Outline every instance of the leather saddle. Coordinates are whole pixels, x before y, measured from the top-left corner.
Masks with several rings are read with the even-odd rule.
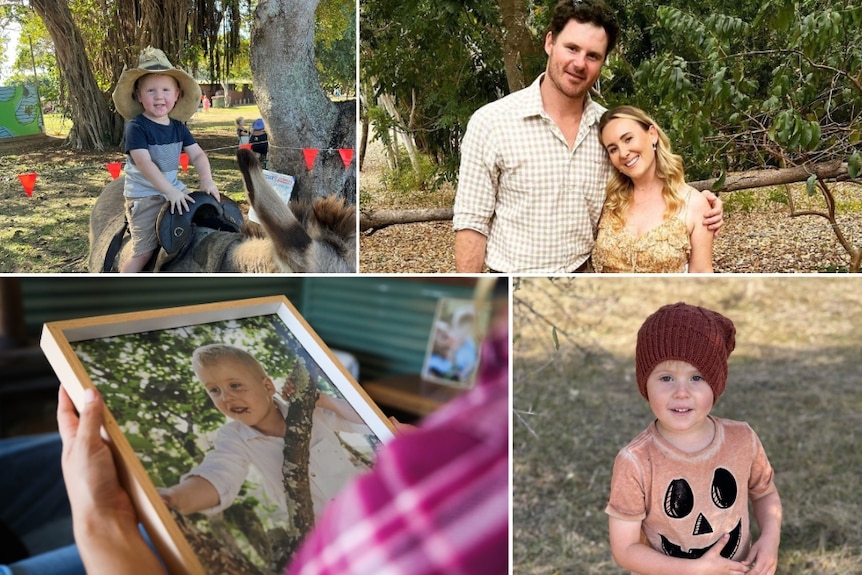
[[[190,210],[181,214],[171,213],[169,202],[164,205],[157,219],[156,225],[160,248],[145,267],[145,271],[157,271],[166,264],[183,255],[190,248],[190,241],[197,227],[218,231],[240,232],[243,225],[243,215],[238,205],[225,195],[221,195],[221,202],[216,201],[212,196],[203,192],[191,192],[194,203],[189,203]],[[125,219],[121,218],[122,224],[111,239],[105,254],[103,272],[116,271],[117,259],[128,231]]]
[[[221,203],[205,192],[194,192],[190,194],[195,203],[189,203],[190,210],[183,213],[171,213],[170,204],[166,203],[163,207],[157,219],[157,232],[160,244],[165,252],[170,256],[174,256],[182,251],[187,245],[194,232],[194,228],[198,226],[219,231],[239,232],[243,223],[242,213],[238,205],[232,200],[226,196],[221,196]]]
[[[222,194],[220,202],[205,192],[192,192],[190,195],[194,202],[188,204],[190,209],[182,214],[172,213],[170,203],[165,203],[157,219],[156,227],[161,248],[155,263],[156,271],[171,261],[183,255],[190,247],[190,241],[194,234],[196,228],[204,228],[217,231],[240,232],[243,224],[242,212],[236,202]]]

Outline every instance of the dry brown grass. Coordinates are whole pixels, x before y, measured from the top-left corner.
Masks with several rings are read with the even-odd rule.
[[[713,256],[715,271],[721,273],[810,273],[847,271],[851,258],[838,241],[830,223],[824,218],[812,215],[790,218],[786,194],[792,193],[797,211],[825,211],[825,204],[819,193],[808,198],[804,183],[791,186],[741,191],[722,194],[725,210],[725,226],[715,241]],[[365,273],[454,273],[454,234],[451,221],[397,225],[360,236],[360,270]],[[384,149],[378,141],[370,141],[360,178],[360,208],[366,210],[450,206],[454,204],[455,190],[450,186],[434,191],[397,191],[386,185],[384,180],[388,172]],[[853,249],[862,248],[862,185],[844,184],[831,186],[836,204],[837,224]]]
[[[514,318],[514,573],[524,575],[621,573],[609,555],[605,509],[614,454],[653,419],[634,382],[634,348],[636,332],[645,317],[663,304],[681,301],[711,307],[733,319],[738,329],[737,348],[730,360],[728,389],[714,410],[715,415],[748,421],[758,433],[774,467],[784,510],[778,574],[848,575],[862,573],[862,499],[859,489],[862,457],[858,444],[862,420],[862,392],[859,388],[862,334],[857,325],[862,302],[862,283],[852,277],[672,277],[582,277],[551,280],[540,278],[516,279]],[[556,326],[559,350],[555,349],[552,325]]]

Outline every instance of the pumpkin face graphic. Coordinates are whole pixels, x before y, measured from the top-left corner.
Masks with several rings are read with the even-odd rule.
[[[713,512],[719,514],[733,506],[736,501],[738,493],[738,486],[731,472],[721,467],[715,469],[709,492],[709,498],[705,492],[699,498],[685,478],[674,479],[669,483],[664,500],[664,512],[670,518],[683,521],[692,521],[692,536],[703,536],[706,544],[701,547],[692,547],[684,551],[681,545],[670,541],[665,535],[661,535],[662,550],[667,555],[680,558],[697,559],[711,549],[724,533],[715,533],[709,518]],[[731,559],[739,548],[742,532],[742,522],[741,517],[730,532],[730,539],[720,552],[721,556]],[[697,511],[696,517],[689,519]]]

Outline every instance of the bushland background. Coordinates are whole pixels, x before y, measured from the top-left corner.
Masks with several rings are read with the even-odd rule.
[[[620,25],[620,36],[595,87],[594,99],[607,107],[629,103],[647,110],[669,135],[675,151],[683,156],[688,181],[712,181],[718,189],[733,181],[733,173],[805,166],[799,188],[746,186],[746,191],[729,194],[737,205],[728,207],[726,234],[716,249],[716,269],[725,272],[776,272],[859,271],[862,260],[862,230],[858,225],[862,197],[858,183],[862,168],[862,83],[857,73],[862,65],[862,7],[857,0],[766,0],[757,4],[735,0],[607,0]],[[471,115],[479,107],[530,84],[545,67],[544,33],[556,0],[413,0],[362,0],[360,8],[360,86],[363,128],[359,151],[361,209],[366,213],[452,207],[463,135]],[[399,224],[367,231],[361,242],[360,270],[367,272],[454,272],[451,224],[437,215],[432,223]],[[835,179],[813,177],[814,165],[843,165]],[[383,170],[374,176],[371,141],[381,144]],[[791,218],[790,213],[815,213],[822,215]]]

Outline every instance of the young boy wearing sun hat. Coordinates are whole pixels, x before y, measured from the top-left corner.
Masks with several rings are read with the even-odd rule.
[[[731,320],[714,311],[682,303],[662,307],[646,319],[638,333],[636,349],[636,377],[640,393],[648,402],[656,420],[616,455],[607,509],[611,550],[618,565],[641,575],[675,573],[733,573],[753,575],[774,575],[780,538],[781,502],[773,480],[773,472],[757,434],[745,423],[714,417],[709,413],[726,386],[728,357],[735,347],[735,328]],[[762,535],[752,545],[749,525],[749,500]]]
[[[179,155],[184,150],[200,176],[200,189],[220,201],[219,191],[213,180],[208,158],[185,125],[197,109],[201,94],[200,88],[192,76],[173,66],[162,51],[149,46],[140,53],[137,67],[124,70],[112,95],[117,111],[127,120],[124,137],[127,156],[124,195],[126,199],[126,218],[129,226],[133,256],[122,265],[121,272],[134,273],[142,270],[158,246],[155,223],[165,201],[170,202],[172,212],[189,210],[188,203],[193,201],[187,192],[187,188],[178,178]]]

